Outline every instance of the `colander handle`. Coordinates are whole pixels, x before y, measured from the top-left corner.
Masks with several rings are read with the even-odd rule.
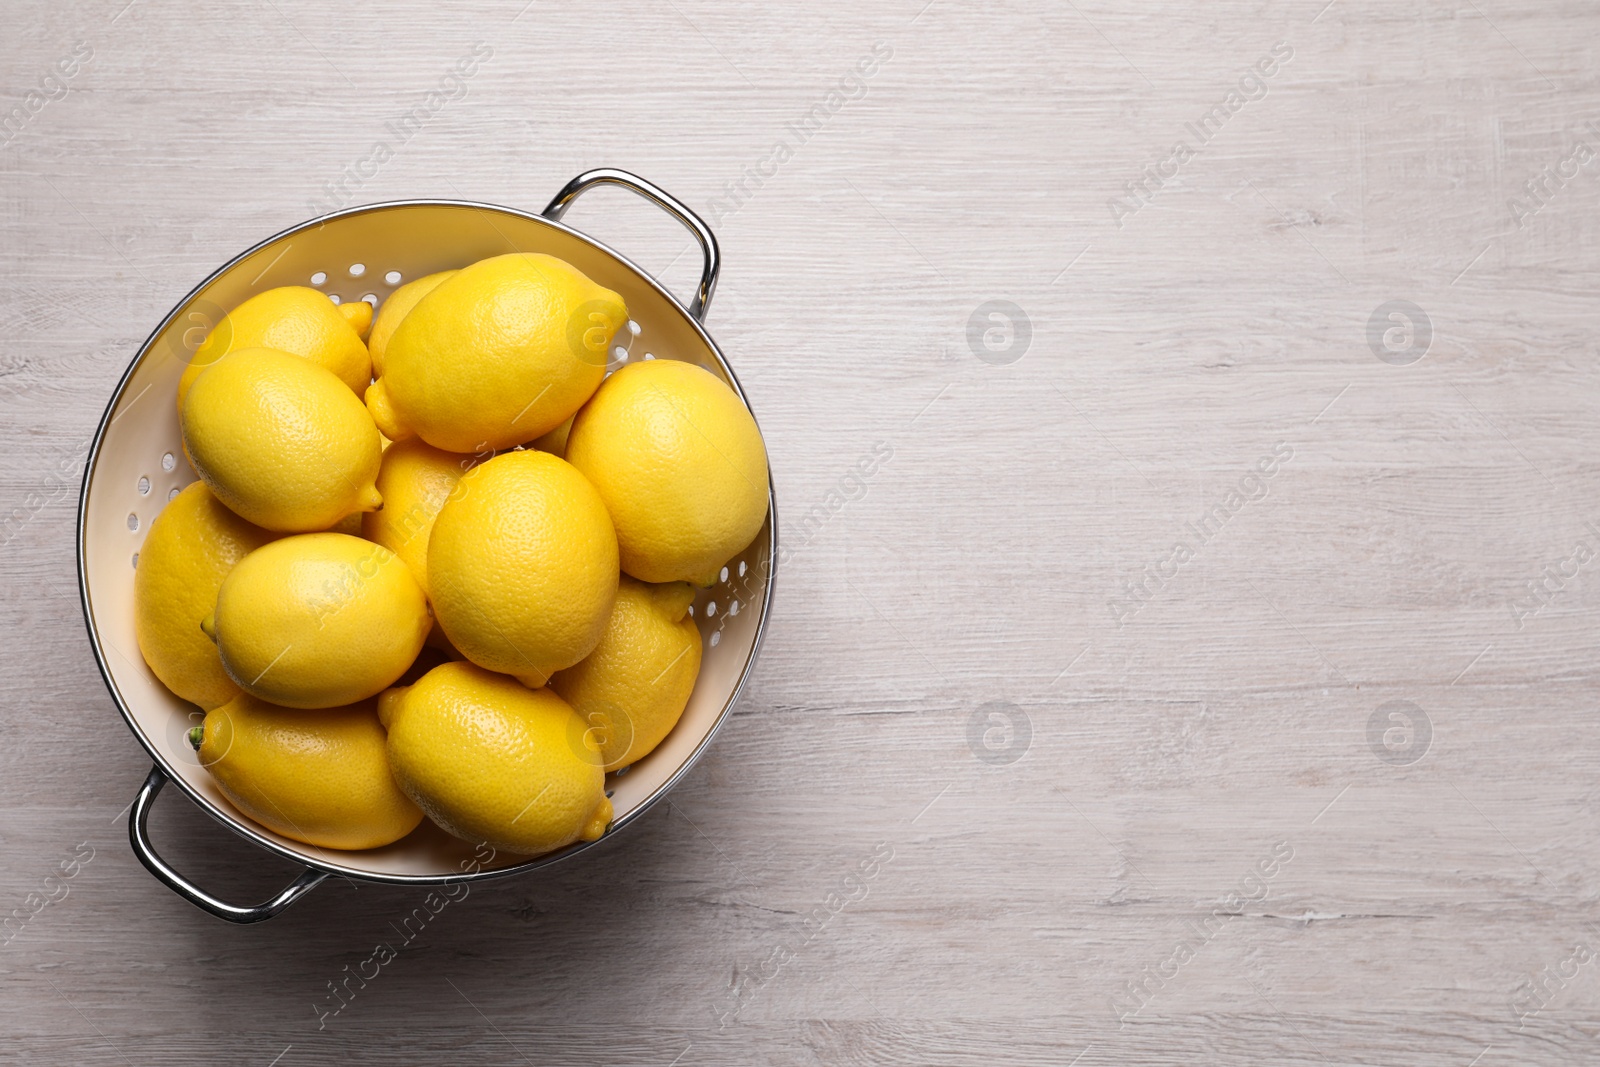
[[[270,919],[327,878],[327,872],[307,868],[304,873],[269,901],[255,907],[242,907],[223,902],[191,883],[164,861],[155,851],[148,835],[147,820],[155,799],[169,778],[158,764],[153,768],[135,799],[130,813],[129,830],[130,842],[137,857],[151,873],[173,891],[201,909],[229,922],[247,924]]]
[[[687,206],[652,183],[626,171],[608,168],[600,168],[581,173],[566,184],[541,214],[545,217],[559,222],[579,195],[598,185],[611,184],[623,187],[652,202],[673,216],[695,235],[702,249],[704,261],[699,287],[689,307],[690,314],[698,321],[703,321],[717,282],[720,266],[720,252],[715,236],[707,224]]]

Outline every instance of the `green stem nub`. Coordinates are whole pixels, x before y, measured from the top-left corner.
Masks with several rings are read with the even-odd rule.
[[[197,726],[188,731],[187,735],[190,745],[197,751],[200,749],[203,741],[204,731],[203,726]]]

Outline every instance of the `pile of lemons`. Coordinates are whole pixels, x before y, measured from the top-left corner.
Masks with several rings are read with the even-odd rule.
[[[428,818],[453,835],[511,853],[538,854],[602,835],[613,817],[604,777],[648,755],[676,725],[694,688],[703,655],[691,601],[760,532],[768,507],[767,455],[751,414],[722,379],[694,364],[666,359],[631,362],[607,376],[611,339],[629,319],[622,297],[552,256],[515,252],[415,280],[395,290],[378,309],[303,287],[271,288],[244,301],[211,331],[177,386],[184,450],[200,479],[177,495],[154,521],[136,564],[135,605],[138,644],[152,671],[173,693],[207,712],[189,738],[221,790],[244,814],[281,835],[319,847],[368,850],[400,840]]]

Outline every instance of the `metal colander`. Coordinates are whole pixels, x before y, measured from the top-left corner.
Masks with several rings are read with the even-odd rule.
[[[119,383],[100,424],[88,457],[79,511],[78,558],[82,602],[95,657],[117,707],[155,763],[130,810],[130,839],[136,855],[157,878],[192,903],[222,918],[241,923],[268,919],[332,874],[389,883],[440,884],[526,872],[575,856],[598,842],[582,843],[536,858],[500,855],[489,860],[426,821],[410,836],[384,848],[352,852],[322,849],[280,836],[237,812],[200,765],[185,736],[202,714],[167,690],[145,664],[135,639],[133,593],[138,551],[154,517],[194,476],[183,456],[175,402],[177,381],[203,338],[228,310],[257,292],[284,285],[313,285],[341,300],[378,299],[408,280],[508,252],[541,252],[557,256],[624,297],[632,319],[615,338],[611,364],[650,358],[685,360],[716,373],[743,399],[733,371],[701,324],[717,280],[720,259],[714,235],[698,215],[654,185],[620,170],[585,172],[567,184],[540,215],[488,204],[440,200],[400,201],[345,210],[305,222],[251,248],[221,267],[174,308],[144,343]],[[756,539],[697,600],[693,611],[704,641],[703,669],[677,728],[652,754],[606,782],[617,815],[604,840],[635,821],[677,782],[706,748],[735,703],[754,664],[773,591],[777,553],[775,504],[770,498],[767,520]],[[145,829],[151,805],[168,780],[233,832],[308,869],[280,893],[258,907],[228,904],[185,879],[156,853]],[[620,185],[661,207],[692,231],[705,257],[699,285],[687,308],[628,259],[558,221],[578,195],[600,184]]]

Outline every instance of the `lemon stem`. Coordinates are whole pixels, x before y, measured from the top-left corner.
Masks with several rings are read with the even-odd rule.
[[[188,741],[194,749],[198,751],[202,745],[204,730],[203,726],[197,726],[189,730],[187,734]]]

